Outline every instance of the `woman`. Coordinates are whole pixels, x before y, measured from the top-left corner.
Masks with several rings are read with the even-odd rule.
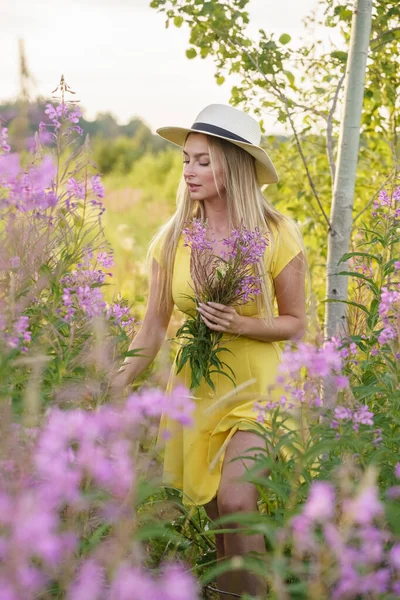
[[[203,506],[211,519],[240,511],[247,512],[257,509],[257,488],[252,484],[238,481],[246,468],[253,465],[254,448],[260,445],[260,438],[253,430],[257,414],[253,405],[275,381],[279,360],[278,341],[301,338],[305,327],[304,257],[302,241],[297,228],[268,202],[261,192],[260,185],[278,181],[275,169],[266,152],[260,148],[261,133],[257,121],[245,113],[232,107],[214,104],[206,107],[199,115],[191,128],[166,127],[156,130],[161,136],[182,147],[184,165],[176,212],[155,238],[149,249],[149,255],[152,260],[151,282],[147,310],[142,326],[129,349],[146,348],[146,357],[127,359],[122,376],[124,385],[132,381],[155,357],[164,339],[174,304],[183,312],[193,311],[195,307],[184,294],[191,294],[190,249],[183,244],[182,229],[193,216],[207,219],[215,256],[220,256],[223,249],[222,241],[241,221],[248,229],[268,230],[269,240],[263,263],[258,267],[265,282],[261,296],[243,306],[203,305],[198,308],[202,318],[210,329],[223,333],[222,343],[232,351],[223,355],[234,372],[237,385],[249,381],[247,387],[236,393],[227,377],[214,376],[215,394],[204,381],[196,391],[195,427],[181,428],[163,418],[159,432],[169,434],[165,449],[164,468],[165,482],[183,490],[183,502]],[[246,536],[238,534],[216,535],[217,558],[242,555],[250,551],[265,552],[263,535]],[[237,571],[224,577],[221,587],[237,595],[223,595],[232,598],[245,591],[254,595],[261,592],[260,585],[252,574]],[[190,368],[188,363],[178,376],[173,365],[167,391],[180,382],[190,385]],[[273,318],[272,307],[275,296],[279,315]],[[231,396],[225,403],[217,401],[229,391]],[[250,460],[233,460],[247,455]]]

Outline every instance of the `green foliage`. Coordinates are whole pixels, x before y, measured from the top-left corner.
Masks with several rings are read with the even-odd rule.
[[[220,359],[219,353],[226,351],[232,353],[229,349],[219,346],[223,334],[211,331],[203,321],[199,314],[194,318],[189,317],[178,330],[176,335],[180,340],[184,340],[181,347],[178,352],[176,360],[177,368],[177,373],[179,373],[189,360],[191,376],[191,383],[190,388],[195,390],[201,383],[203,378],[210,387],[215,391],[215,387],[211,375],[214,373],[225,376],[235,385],[234,373],[229,365]],[[223,369],[229,369],[230,373],[227,372]]]
[[[194,57],[196,48],[202,57],[209,56],[214,60],[217,82],[221,83],[225,74],[237,74],[241,81],[231,89],[231,105],[251,109],[261,118],[264,111],[275,115],[277,121],[291,128],[293,136],[286,140],[275,140],[270,137],[264,140],[264,146],[271,155],[282,181],[268,189],[268,195],[278,207],[288,211],[301,224],[311,260],[310,265],[321,317],[323,310],[324,282],[327,245],[326,239],[332,194],[334,165],[339,127],[339,113],[353,10],[353,3],[349,0],[339,4],[332,0],[322,0],[315,15],[306,19],[306,27],[334,27],[342,32],[343,47],[330,51],[324,49],[320,41],[308,40],[299,48],[292,47],[290,37],[283,33],[277,41],[274,33],[261,29],[257,40],[249,38],[246,32],[249,16],[247,11],[248,1],[224,1],[213,4],[203,0],[152,0],[151,6],[167,14],[168,20],[179,16],[189,27],[190,56]],[[398,124],[399,104],[399,78],[396,62],[392,58],[400,53],[400,39],[398,27],[400,9],[397,2],[380,0],[373,3],[372,39],[366,77],[364,105],[354,204],[355,221],[368,204],[375,193],[395,167],[395,156],[400,153],[399,140],[395,133]]]

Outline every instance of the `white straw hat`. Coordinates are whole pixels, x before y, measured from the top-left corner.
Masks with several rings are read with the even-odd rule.
[[[229,105],[217,104],[212,104],[205,107],[197,116],[192,126],[188,128],[176,127],[162,127],[155,130],[160,136],[181,147],[185,144],[186,136],[191,132],[202,133],[224,139],[244,149],[256,159],[256,165],[257,179],[260,184],[275,183],[279,180],[274,166],[266,151],[260,147],[261,137],[261,130],[257,121],[248,114]]]

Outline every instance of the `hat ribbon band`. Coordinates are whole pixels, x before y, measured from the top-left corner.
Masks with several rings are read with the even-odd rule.
[[[252,143],[242,137],[235,134],[225,129],[208,123],[197,122],[192,125],[191,129],[197,130],[201,130],[202,132],[206,132],[217,135],[223,136],[236,141],[239,141],[250,144]]]

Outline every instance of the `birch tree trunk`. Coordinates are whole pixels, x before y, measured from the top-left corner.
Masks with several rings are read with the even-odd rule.
[[[330,218],[331,228],[328,237],[327,279],[326,296],[328,300],[337,300],[346,301],[348,293],[348,277],[337,275],[340,270],[347,270],[347,264],[343,263],[338,267],[339,260],[349,249],[352,224],[352,218],[356,172],[358,157],[361,118],[363,101],[365,73],[371,27],[372,7],[372,0],[355,0],[351,31],[351,36],[346,71],[343,112],[339,136],[337,166],[333,188],[333,195]],[[345,332],[347,328],[347,305],[342,302],[327,302],[325,314],[325,337],[331,337]]]

